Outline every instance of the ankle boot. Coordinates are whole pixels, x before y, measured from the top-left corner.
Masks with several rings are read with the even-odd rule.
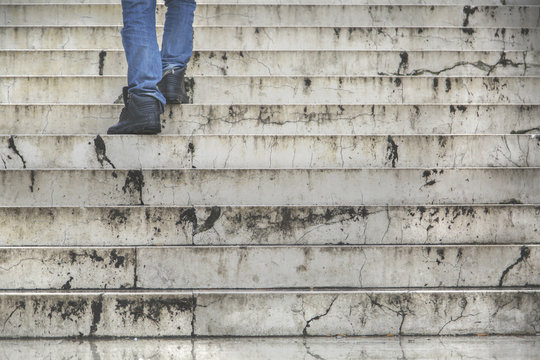
[[[189,97],[188,97],[185,89],[184,80],[185,70],[174,69],[170,69],[165,72],[161,80],[158,84],[159,89],[166,99],[167,104],[182,104],[189,103]]]
[[[155,98],[151,96],[128,94],[128,87],[123,87],[124,108],[122,109],[118,123],[110,127],[107,132],[109,134],[156,134],[161,132],[160,114],[162,113],[162,104]]]

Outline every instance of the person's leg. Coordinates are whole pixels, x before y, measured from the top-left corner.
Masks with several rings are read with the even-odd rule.
[[[158,89],[157,84],[162,77],[161,66],[161,58],[157,41],[155,26],[155,16],[156,0],[122,0],[123,20],[124,26],[121,32],[123,44],[128,65],[128,86],[123,89],[124,107],[121,112],[119,122],[108,129],[108,134],[155,134],[161,132],[160,115],[163,111],[163,106],[166,101],[164,97]]]
[[[122,0],[122,9],[124,26],[121,32],[123,44],[128,65],[128,83],[129,93],[139,95],[148,95],[154,97],[165,105],[165,100],[159,91],[157,85],[162,76],[161,62],[161,58],[157,41],[155,19],[156,0]]]
[[[163,77],[158,87],[167,100],[167,103],[188,103],[189,99],[186,93],[184,85],[184,79],[185,69],[189,61],[192,54],[193,44],[193,25],[194,13],[196,6],[195,0],[166,0],[165,5],[167,6],[161,54],[162,67]]]
[[[196,4],[195,0],[166,0],[165,4],[167,8],[163,37],[161,56],[162,72],[175,68],[175,69],[184,70],[188,63],[192,54],[193,44],[193,26],[194,12],[196,8]]]

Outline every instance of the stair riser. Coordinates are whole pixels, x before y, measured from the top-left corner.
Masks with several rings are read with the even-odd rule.
[[[479,134],[540,133],[540,106],[496,105],[492,106],[460,105],[419,105],[415,106],[403,105],[329,105],[325,106],[313,105],[270,105],[266,106],[250,105],[188,105],[176,106],[167,106],[166,111],[162,116],[162,134],[192,134],[196,135],[213,134],[330,134],[382,134]],[[117,122],[122,105],[0,105],[0,112],[4,121],[0,122],[0,134],[91,134],[106,133],[108,127]]]
[[[188,67],[187,74],[195,76],[207,75],[256,76],[274,75],[309,76],[325,75],[344,76],[409,75],[440,76],[531,76],[540,75],[540,52],[508,52],[503,55],[498,52],[335,52],[328,51],[258,52],[195,52]],[[120,51],[34,51],[30,52],[14,51],[0,52],[0,63],[7,64],[5,68],[0,68],[0,75],[124,75],[128,72],[124,53]]]
[[[536,286],[540,285],[540,246],[535,245],[519,246],[458,246],[413,247],[409,246],[386,247],[369,246],[355,247],[198,247],[119,248],[115,249],[85,248],[0,248],[0,266],[5,275],[0,280],[0,289],[99,289],[138,288],[148,289],[283,288],[372,288]],[[493,259],[498,259],[497,264],[493,264]]]
[[[489,28],[462,29],[458,28],[385,28],[281,27],[200,27],[195,29],[194,48],[199,51],[236,50],[380,50],[426,51],[431,50],[460,51],[468,50],[481,51],[536,51],[540,42],[540,30],[533,28],[526,29],[516,28],[503,29]],[[122,49],[120,26],[113,27],[3,27],[4,36],[0,40],[0,49]],[[162,28],[158,28],[158,39],[161,38]]]
[[[445,169],[435,170],[413,169],[285,170],[119,170],[60,170],[56,171],[40,170],[5,170],[0,173],[0,185],[11,190],[0,194],[0,204],[6,206],[101,206],[112,205],[211,205],[376,205],[494,203],[540,203],[540,168],[522,169]]]
[[[512,103],[525,104],[538,102],[537,90],[540,86],[540,77],[478,78],[385,77],[196,77],[186,82],[188,94],[194,104],[296,104],[300,103],[319,104],[363,104],[382,103],[386,104],[449,103],[474,103],[505,104]],[[121,87],[126,85],[125,77],[3,77],[0,80],[0,102],[7,103],[106,103],[121,102]]]
[[[129,288],[133,287],[135,272],[135,261],[134,250],[121,248],[111,249],[89,248],[13,248],[0,248],[0,268],[2,272],[0,279],[0,288],[5,289],[61,289],[65,290],[74,289],[110,289]]]
[[[2,332],[2,337],[126,336],[132,337],[155,336],[219,336],[226,335],[249,336],[354,335],[385,335],[389,334],[420,335],[507,334],[526,334],[535,335],[534,329],[538,328],[539,320],[535,314],[540,297],[539,293],[531,291],[427,292],[413,292],[407,294],[391,292],[311,293],[246,293],[230,294],[208,293],[181,293],[172,295],[162,294],[52,294],[46,295],[16,294],[0,297],[0,312],[3,318],[9,318]]]
[[[368,244],[540,244],[540,225],[537,220],[540,215],[540,207],[526,206],[453,206],[430,207],[213,207],[147,208],[143,207],[91,208],[0,208],[0,246],[107,246],[113,244],[120,246],[151,245],[217,245]]]
[[[420,287],[434,287],[529,286],[540,285],[540,268],[534,264],[540,264],[540,246],[515,247],[490,245],[469,247],[380,247],[332,247],[236,248],[140,248],[137,254],[137,287],[161,289],[166,288],[208,288],[347,287],[387,288]],[[493,259],[498,259],[497,264],[493,264]]]
[[[51,168],[74,169],[185,168],[209,169],[218,168],[229,169],[242,168],[266,169],[364,168],[457,167],[540,167],[540,135],[476,136],[315,136],[204,136],[200,137],[176,136],[165,137],[103,136],[0,136],[0,169],[28,169]]]
[[[489,7],[481,6],[471,11],[471,7],[455,6],[349,6],[306,5],[302,6],[274,5],[205,5],[199,4],[195,13],[194,26],[327,26],[332,27],[338,24],[342,26],[386,26],[390,27],[407,26],[440,26],[473,27],[478,26],[489,27],[537,27],[540,7]],[[55,26],[108,25],[122,25],[122,10],[120,5],[82,5],[68,6],[64,5],[32,6],[11,5],[3,7],[5,25],[14,26],[34,25]],[[165,6],[157,6],[157,24],[163,25],[166,11]]]

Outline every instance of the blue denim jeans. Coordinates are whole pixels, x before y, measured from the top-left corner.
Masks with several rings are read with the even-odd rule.
[[[128,82],[129,92],[138,95],[149,95],[156,98],[165,106],[166,100],[158,89],[157,84],[161,79],[163,72],[172,68],[186,69],[185,68],[192,54],[193,42],[193,21],[196,4],[195,0],[165,0],[167,9],[165,20],[161,53],[157,41],[155,16],[156,8],[156,0],[122,0],[123,26],[121,33],[128,66]]]

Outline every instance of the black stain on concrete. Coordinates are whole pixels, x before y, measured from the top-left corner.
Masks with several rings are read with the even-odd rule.
[[[26,162],[24,158],[20,153],[15,144],[14,137],[12,134],[8,139],[8,149],[12,150],[21,160],[23,164],[23,168],[26,168]]]
[[[105,58],[107,54],[107,52],[103,50],[99,53],[99,75],[102,76],[103,76],[104,72]]]
[[[105,161],[112,166],[113,169],[117,168],[114,165],[107,156],[106,153],[106,146],[104,142],[104,141],[100,135],[97,135],[95,139],[94,140],[94,146],[98,162],[99,162],[102,167],[103,167],[103,162]]]
[[[144,185],[144,178],[142,170],[129,170],[126,178],[125,183],[122,189],[124,193],[137,194],[139,195],[139,205],[145,205],[142,198],[143,194],[142,193]]]
[[[98,324],[100,323],[103,310],[103,299],[101,295],[100,295],[98,299],[99,300],[93,300],[91,303],[92,321],[90,329],[90,336],[94,335],[97,330]]]
[[[396,162],[397,162],[399,158],[398,151],[398,146],[393,139],[392,136],[388,135],[387,140],[388,144],[387,145],[387,158],[391,163],[393,168],[397,167],[396,166]]]
[[[117,299],[115,309],[118,314],[126,320],[130,319],[134,323],[145,320],[149,320],[158,325],[164,313],[168,314],[172,319],[181,313],[188,312],[192,312],[194,308],[194,300],[192,297],[188,298],[162,298],[158,297],[143,299],[139,298],[121,299]]]
[[[408,67],[409,61],[408,53],[404,51],[400,53],[400,61],[397,72],[398,75],[405,73]]]
[[[118,254],[116,249],[115,249],[111,251],[110,255],[110,259],[109,263],[111,266],[113,263],[115,268],[119,268],[125,266],[125,256],[119,255]]]
[[[95,262],[103,262],[104,260],[104,258],[102,256],[98,255],[96,250],[94,250],[88,255],[91,260]],[[86,253],[85,255],[87,255]]]
[[[35,178],[35,171],[33,170],[31,170],[30,173],[31,180],[30,191],[33,192],[34,192]]]
[[[464,27],[468,27],[469,25],[469,20],[470,16],[474,14],[478,9],[475,5],[474,7],[468,6],[468,5],[463,8],[464,15],[465,13],[465,18],[462,25]]]
[[[215,225],[216,221],[220,218],[221,214],[221,208],[216,206],[215,206],[211,208],[211,210],[210,214],[208,217],[200,227],[196,226],[194,226],[194,230],[193,235],[204,232],[209,230]]]
[[[60,300],[50,305],[49,313],[47,315],[48,318],[51,319],[55,316],[59,316],[64,321],[68,320],[76,322],[84,316],[87,312],[88,304],[86,300]]]
[[[118,209],[113,209],[109,211],[108,220],[109,218],[110,222],[114,222],[118,223],[123,224],[127,222],[127,217],[124,211],[122,211]]]
[[[512,205],[524,204],[523,203],[523,202],[517,199],[513,198],[501,202],[501,204]]]
[[[61,289],[63,290],[67,290],[71,289],[71,281],[74,279],[71,275],[69,279],[64,285],[62,285]]]
[[[193,104],[193,99],[195,88],[195,81],[193,77],[185,77],[184,80],[184,84],[187,96],[187,100],[185,103]]]
[[[451,90],[451,80],[448,78],[446,78],[445,83],[445,92],[449,93],[448,92]]]

